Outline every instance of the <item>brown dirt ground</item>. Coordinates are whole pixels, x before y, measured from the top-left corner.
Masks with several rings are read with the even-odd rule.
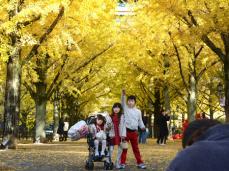
[[[19,144],[17,150],[8,150],[0,151],[0,171],[59,171],[79,171],[84,170],[85,165],[85,161],[88,155],[87,144],[85,140],[81,140],[76,142],[57,142],[53,143],[36,145],[34,144],[24,142]],[[165,170],[169,163],[174,157],[181,148],[181,144],[180,141],[169,141],[167,145],[163,146],[160,146],[156,144],[154,139],[149,139],[148,144],[140,145],[141,153],[145,162],[147,166],[146,170],[153,171],[161,171]],[[127,166],[126,171],[133,171],[138,170],[135,164],[135,160],[131,149],[129,149],[127,158]],[[103,170],[103,163],[95,163],[95,167],[94,170]],[[117,148],[115,150],[114,157],[116,154]]]

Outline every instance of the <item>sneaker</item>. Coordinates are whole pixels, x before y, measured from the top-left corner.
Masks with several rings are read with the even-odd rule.
[[[116,161],[115,164],[116,169],[120,169],[121,164],[120,163]]]
[[[124,164],[119,164],[121,165],[116,165],[116,169],[125,169],[126,165]]]
[[[142,164],[138,164],[137,167],[140,169],[146,169],[146,167],[144,163],[140,163]]]
[[[98,151],[97,153],[96,151],[95,156],[98,157],[99,155]]]

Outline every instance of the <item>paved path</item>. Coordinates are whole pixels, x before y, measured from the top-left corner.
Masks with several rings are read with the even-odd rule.
[[[85,170],[84,168],[88,153],[86,141],[82,140],[77,142],[61,142],[49,144],[42,144],[38,145],[32,144],[19,144],[17,150],[10,150],[0,151],[0,171],[9,171],[13,170],[22,171],[78,171]],[[165,170],[169,162],[176,154],[180,148],[180,142],[170,142],[165,146],[159,146],[155,144],[155,140],[150,140],[148,144],[144,145],[140,145],[141,152],[144,160],[147,165],[147,170],[152,171],[161,170]],[[133,171],[138,170],[135,165],[135,162],[131,148],[128,152],[128,167],[124,170],[129,171]],[[95,163],[95,167],[94,170],[103,170],[103,163]]]

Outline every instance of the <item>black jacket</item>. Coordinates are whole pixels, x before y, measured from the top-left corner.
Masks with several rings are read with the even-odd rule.
[[[166,115],[165,115],[160,114],[158,118],[158,126],[160,129],[161,130],[168,130],[167,124],[167,120],[168,122],[170,120],[170,116]]]

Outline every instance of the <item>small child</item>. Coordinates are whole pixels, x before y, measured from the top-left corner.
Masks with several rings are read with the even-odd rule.
[[[95,135],[94,139],[95,138],[94,142],[95,148],[95,156],[97,157],[99,156],[99,152],[98,150],[100,141],[102,143],[101,156],[105,156],[106,140],[107,139],[105,131],[105,125],[106,121],[105,117],[99,114],[98,114],[96,119],[95,128],[96,130]]]
[[[126,97],[125,90],[123,90],[122,93],[122,105],[124,109],[124,113],[126,130],[126,136],[125,140],[129,142],[130,141],[132,148],[134,154],[137,162],[137,167],[141,169],[146,169],[146,167],[144,163],[143,162],[140,152],[138,144],[138,128],[139,126],[142,131],[145,131],[145,126],[142,120],[142,115],[140,110],[136,108],[136,96],[134,96],[132,95],[127,98],[127,105],[126,102]],[[121,164],[119,169],[125,169],[126,163],[127,149],[123,149],[121,157]]]

